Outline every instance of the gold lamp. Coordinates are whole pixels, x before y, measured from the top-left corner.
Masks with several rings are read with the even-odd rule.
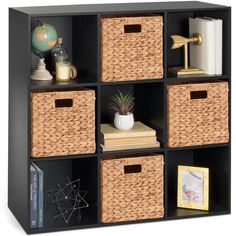
[[[189,67],[188,64],[188,43],[193,43],[196,45],[201,45],[202,41],[201,35],[199,34],[195,34],[190,37],[191,38],[186,38],[182,36],[178,35],[172,35],[171,37],[173,42],[171,48],[171,49],[175,49],[179,48],[183,46],[184,48],[184,67],[175,67],[169,68],[169,71],[178,75],[178,76],[189,75],[195,75],[204,74],[204,70],[197,68]]]

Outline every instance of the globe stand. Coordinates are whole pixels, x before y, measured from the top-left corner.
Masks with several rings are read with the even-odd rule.
[[[32,76],[31,74],[31,79],[36,80],[52,80],[53,77],[52,76],[48,70],[46,69],[46,65],[44,61],[46,59],[42,58],[39,58],[39,63],[38,61],[37,69],[33,71]]]

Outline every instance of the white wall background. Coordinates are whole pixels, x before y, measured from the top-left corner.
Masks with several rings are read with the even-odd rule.
[[[8,136],[8,7],[26,6],[49,5],[85,4],[98,3],[144,2],[149,2],[144,0],[128,0],[124,1],[100,0],[42,0],[38,1],[26,0],[2,0],[0,3],[0,30],[0,69],[1,73],[0,82],[0,99],[1,103],[0,116],[0,184],[0,235],[26,235],[7,207],[7,184],[8,142],[7,144]],[[123,236],[128,235],[161,235],[183,235],[198,236],[209,235],[220,236],[228,234],[231,235],[235,233],[236,216],[235,207],[236,192],[235,183],[236,176],[235,172],[235,156],[236,154],[234,145],[233,144],[232,157],[232,214],[225,216],[211,217],[172,221],[151,223],[140,224],[102,228],[88,229],[77,231],[69,231],[53,233],[50,235],[79,235],[87,236],[94,235],[101,236],[114,235],[112,236],[121,235]],[[232,76],[233,85],[232,88],[232,106],[233,110],[232,115],[232,139],[234,142],[235,134],[235,128],[234,121],[236,109],[235,110],[236,97],[234,88],[235,63],[236,63],[235,56],[235,30],[236,0],[206,0],[206,2],[232,6]]]

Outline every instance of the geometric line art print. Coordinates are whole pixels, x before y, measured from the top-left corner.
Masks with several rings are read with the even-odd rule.
[[[54,218],[63,217],[64,221],[66,224],[70,221],[72,217],[76,218],[80,220],[82,216],[81,215],[81,209],[89,207],[89,204],[86,202],[85,197],[86,196],[88,192],[83,190],[80,190],[80,179],[77,179],[71,182],[67,175],[66,180],[64,185],[57,184],[56,188],[47,192],[47,194],[51,200],[51,202],[55,205],[59,212],[59,214],[55,215]]]

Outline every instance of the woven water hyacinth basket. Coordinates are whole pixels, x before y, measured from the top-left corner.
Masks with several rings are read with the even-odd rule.
[[[228,82],[213,82],[211,83],[183,84],[175,85],[168,85],[168,147],[176,147],[207,144],[222,143],[228,142],[229,137],[228,126]]]
[[[32,157],[46,157],[63,155],[67,155],[87,153],[95,153],[95,90],[83,89],[78,91],[36,92],[31,93],[31,137],[31,141]]]
[[[111,82],[131,80],[157,79],[163,77],[163,21],[162,16],[156,15],[154,16],[126,17],[120,17],[102,18],[101,23],[101,56],[102,66],[101,71],[102,77],[102,81],[107,82]]]
[[[150,155],[148,156],[144,156],[124,158],[106,159],[101,160],[101,222],[106,223],[126,221],[155,218],[160,218],[164,216],[163,195],[163,166],[164,164],[162,155]]]

